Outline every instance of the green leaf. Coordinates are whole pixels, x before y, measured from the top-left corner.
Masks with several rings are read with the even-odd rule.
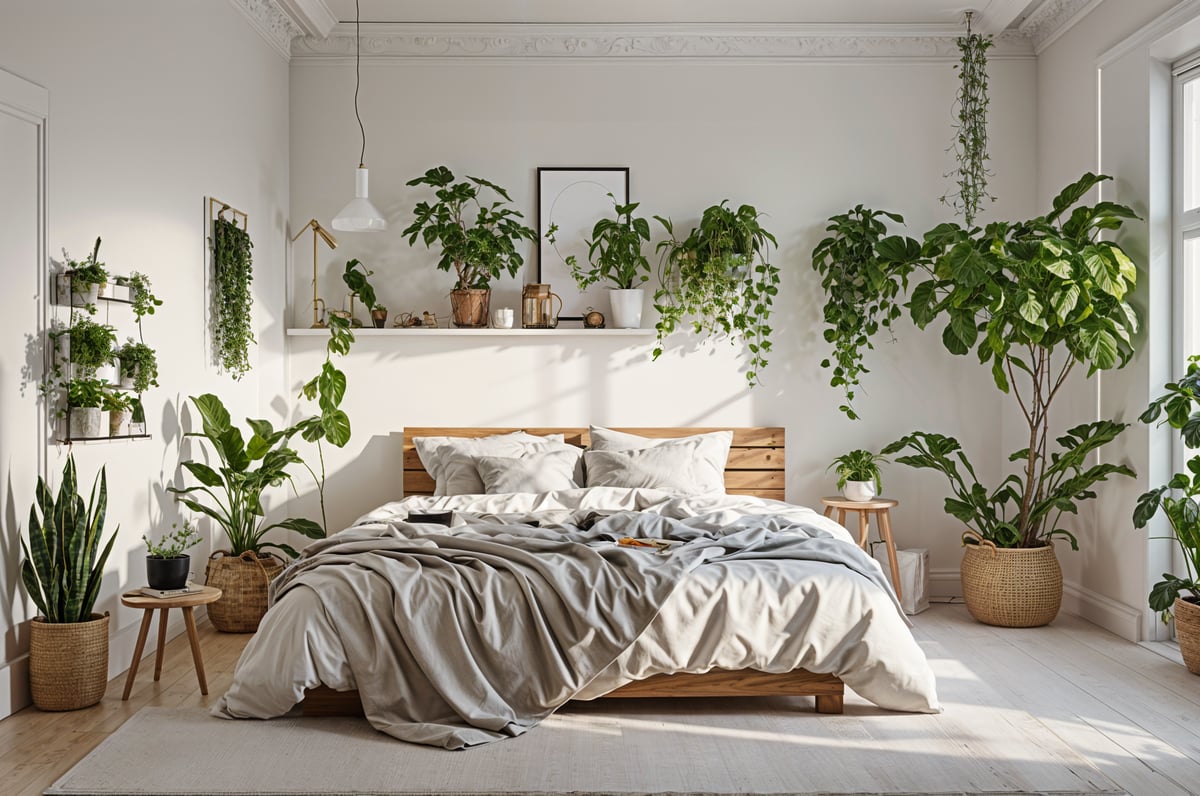
[[[1079,339],[1083,349],[1084,356],[1094,369],[1104,370],[1113,368],[1117,364],[1118,348],[1116,340],[1107,330],[1093,326],[1081,328],[1078,333]]]
[[[300,518],[291,518],[270,526],[271,528],[280,527],[300,533],[308,538],[316,539],[325,538],[326,535],[325,530],[321,525],[311,520]]]
[[[187,470],[199,481],[204,485],[210,487],[220,487],[224,486],[224,481],[217,472],[207,465],[199,462],[191,461],[184,461],[180,464]]]
[[[322,414],[321,423],[326,438],[332,444],[338,447],[343,447],[349,440],[351,436],[350,420],[344,411],[336,410],[335,411]]]

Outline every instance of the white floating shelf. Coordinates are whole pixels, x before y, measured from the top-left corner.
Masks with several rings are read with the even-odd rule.
[[[655,328],[623,329],[594,329],[572,328],[546,329],[442,328],[387,328],[383,329],[363,327],[351,330],[356,337],[378,337],[398,336],[421,337],[440,336],[527,337],[649,337],[655,334]],[[288,336],[304,337],[317,336],[329,337],[329,329],[291,328],[286,331]]]

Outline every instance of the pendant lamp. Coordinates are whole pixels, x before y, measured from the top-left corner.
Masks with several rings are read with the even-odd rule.
[[[355,113],[358,123],[362,140],[359,164],[355,174],[355,197],[347,203],[332,221],[332,228],[341,231],[358,231],[385,230],[388,222],[368,198],[368,170],[365,166],[365,131],[358,108],[358,95],[361,81],[360,70],[360,48],[361,44],[359,2],[356,0],[356,83],[354,99]]]

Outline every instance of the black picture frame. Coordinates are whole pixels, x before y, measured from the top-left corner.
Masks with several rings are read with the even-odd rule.
[[[537,282],[550,284],[563,301],[563,308],[558,320],[582,322],[586,308],[592,305],[603,312],[607,309],[607,302],[598,299],[600,286],[586,292],[579,291],[563,259],[570,253],[587,255],[584,242],[596,220],[609,215],[611,210],[607,193],[612,192],[617,205],[630,202],[630,168],[626,166],[546,166],[537,168],[536,226],[538,234],[538,257]],[[551,223],[558,223],[560,228],[557,248],[545,238]],[[562,205],[563,199],[574,204]]]

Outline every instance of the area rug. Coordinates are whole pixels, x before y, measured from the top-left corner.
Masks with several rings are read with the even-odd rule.
[[[615,700],[572,706],[520,738],[453,753],[404,743],[376,732],[363,719],[289,717],[268,721],[228,721],[211,717],[202,709],[143,708],[47,790],[47,794],[211,795],[332,794],[410,794],[518,796],[549,794],[677,794],[681,796],[740,793],[801,794],[1005,793],[1113,794],[1112,783],[1083,760],[1020,735],[1003,721],[993,728],[959,729],[945,716],[910,716],[854,707],[844,716],[817,716],[808,702],[783,699],[705,701]]]

